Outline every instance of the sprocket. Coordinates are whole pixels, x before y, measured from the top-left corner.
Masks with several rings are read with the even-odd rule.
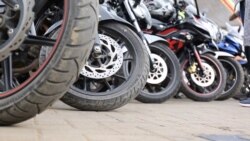
[[[32,24],[34,19],[34,15],[33,8],[35,4],[35,0],[16,0],[18,7],[12,8],[7,5],[3,5],[0,7],[5,9],[1,10],[0,17],[0,35],[1,33],[0,40],[0,61],[4,60],[6,58],[10,55],[12,51],[19,49],[19,48],[27,36],[27,35]],[[2,0],[0,2],[2,4],[3,4]]]

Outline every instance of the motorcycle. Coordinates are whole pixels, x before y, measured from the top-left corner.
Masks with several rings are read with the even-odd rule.
[[[201,52],[201,48],[204,44],[212,41],[210,34],[206,29],[195,21],[199,18],[199,11],[197,10],[198,15],[194,16],[190,16],[193,18],[185,18],[185,3],[177,4],[177,1],[175,1],[175,17],[171,17],[167,24],[159,20],[163,19],[160,11],[158,15],[154,15],[154,20],[152,29],[147,31],[147,32],[161,37],[165,39],[169,42],[171,49],[176,53],[180,60],[183,74],[182,79],[182,86],[181,91],[188,97],[194,100],[199,101],[210,101],[216,99],[223,91],[225,87],[226,83],[226,74],[224,73],[224,69],[221,63],[215,58],[209,54]],[[197,6],[197,1],[195,1],[195,2]],[[166,13],[165,11],[161,13]]]
[[[85,64],[81,62],[86,59],[91,50],[97,29],[97,11],[98,2],[91,0],[66,0],[62,1],[56,0],[0,0],[0,30],[1,34],[0,51],[0,59],[1,63],[0,76],[0,125],[9,125],[21,122],[31,118],[42,112],[46,109],[64,94],[77,77],[79,69]],[[45,59],[39,63],[41,50],[45,46],[51,47],[51,51]],[[59,18],[61,20],[62,26],[56,29],[54,27]],[[78,12],[80,11],[89,11],[87,12]]]
[[[66,95],[61,99],[64,103],[80,110],[99,111],[107,111],[119,108],[125,105],[137,96],[145,85],[149,71],[150,61],[148,53],[142,41],[136,32],[135,28],[130,23],[118,16],[115,10],[115,7],[120,4],[120,1],[103,1],[99,8],[100,14],[100,18],[98,30],[98,38],[91,54],[87,61],[86,65],[81,70],[79,79],[72,85]]]
[[[213,44],[208,45],[209,49],[216,52],[213,52],[214,56],[220,61],[225,69],[227,76],[227,83],[224,91],[221,96],[216,99],[219,100],[226,100],[233,97],[241,92],[241,88],[243,85],[245,77],[244,71],[242,65],[241,66],[242,61],[244,62],[243,56],[241,56],[245,54],[242,51],[240,46],[234,47],[233,46],[235,45],[229,46],[225,44],[227,44],[226,42],[232,43],[230,41],[232,37],[230,34],[226,35],[222,35],[224,34],[217,32],[215,33],[219,33],[221,37],[220,38],[215,38],[215,40],[217,39],[217,41]],[[209,31],[212,32],[214,28],[208,28]],[[236,48],[237,52],[234,52]]]
[[[195,22],[201,26],[203,26],[209,32],[212,39],[211,42],[203,46],[204,48],[211,50],[210,53],[216,57],[222,64],[226,72],[227,76],[227,81],[226,86],[223,93],[222,93],[220,97],[217,98],[217,100],[226,100],[233,97],[235,95],[239,93],[244,82],[244,71],[241,65],[237,59],[236,59],[236,55],[238,59],[242,53],[242,51],[240,51],[240,47],[238,46],[235,48],[225,45],[225,42],[227,42],[231,39],[230,34],[228,35],[224,35],[222,30],[216,23],[209,19],[205,16],[204,12],[200,17],[200,18],[195,20]],[[186,8],[195,9],[199,7],[193,7],[193,5],[190,5]],[[232,53],[236,48],[239,54],[233,53]],[[191,14],[196,15],[194,14],[198,12],[192,12]],[[191,10],[186,10],[189,11],[193,11]]]
[[[137,8],[133,8],[133,1],[129,0],[127,4],[126,9],[127,13],[121,13],[120,16],[125,18],[125,15],[130,15],[126,19],[129,21],[134,21],[133,24],[137,29],[138,34],[145,35],[141,37],[144,41],[145,46],[149,46],[151,59],[153,59],[153,66],[154,68],[150,70],[148,77],[146,86],[144,88],[136,99],[141,102],[146,103],[159,103],[164,102],[171,98],[178,93],[180,86],[181,75],[180,71],[180,66],[178,62],[178,59],[174,53],[168,48],[169,44],[164,39],[157,36],[146,34],[142,32],[142,29],[150,29],[152,25],[152,18],[150,14],[148,9],[142,0]]]
[[[250,91],[250,86],[249,84],[250,80],[250,76],[248,71],[247,70],[246,65],[248,60],[246,58],[244,49],[243,40],[239,33],[232,28],[228,23],[227,25],[227,32],[224,32],[224,38],[219,42],[218,43],[218,49],[222,51],[227,52],[234,56],[234,60],[238,61],[243,69],[243,71],[242,73],[245,77],[243,84],[239,86],[239,88],[240,90],[235,93],[234,98],[238,99],[242,98],[247,97]]]

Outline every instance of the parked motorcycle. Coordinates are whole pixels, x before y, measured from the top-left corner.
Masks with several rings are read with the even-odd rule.
[[[9,125],[18,123],[29,119],[42,112],[63,95],[67,91],[69,87],[76,79],[79,70],[83,65],[82,61],[87,58],[91,50],[96,32],[97,22],[97,1],[89,0],[66,0],[62,1],[56,0],[0,0],[0,7],[1,22],[0,31],[1,32],[0,53],[1,67],[0,72],[1,76],[0,83],[0,125]],[[51,51],[47,58],[39,65],[40,53],[43,46],[49,46]],[[53,29],[58,18],[61,19],[62,25],[59,29]]]
[[[169,99],[175,95],[179,92],[181,76],[180,70],[180,66],[178,62],[178,58],[175,55],[169,48],[168,42],[164,39],[157,36],[146,34],[144,32],[144,37],[142,36],[141,37],[144,42],[145,46],[149,46],[151,59],[153,60],[153,67],[150,72],[148,77],[146,86],[144,88],[141,93],[136,99],[142,102],[147,103],[159,103],[164,102]],[[152,25],[152,18],[150,14],[148,9],[144,3],[144,1],[141,1],[137,8],[133,8],[133,1],[129,0],[127,4],[126,9],[129,16],[128,21],[134,21],[133,24],[136,28],[139,35],[143,35],[142,29],[150,29]],[[120,16],[125,18],[126,13],[121,13]]]
[[[102,1],[104,2],[100,7],[100,20],[98,30],[99,37],[88,60],[86,65],[82,68],[80,77],[77,82],[72,85],[69,91],[62,99],[63,102],[71,106],[81,110],[104,111],[112,110],[120,107],[126,104],[136,97],[137,97],[140,92],[145,85],[149,70],[149,55],[142,41],[137,34],[135,28],[128,22],[117,15],[115,8],[120,5],[119,1]]]
[[[227,32],[224,33],[224,38],[219,42],[218,43],[218,49],[222,51],[227,52],[234,56],[234,60],[238,61],[241,65],[243,67],[243,71],[242,73],[244,76],[244,80],[243,84],[240,85],[238,89],[240,89],[233,95],[236,99],[243,97],[241,98],[247,97],[250,91],[250,86],[249,84],[250,80],[250,76],[248,71],[247,70],[245,65],[246,65],[248,60],[246,58],[244,50],[243,40],[239,33],[233,29],[232,28],[228,23],[227,25]]]
[[[181,3],[181,5],[177,5],[177,1],[175,1],[176,11],[174,11],[176,16],[169,19],[169,23],[162,22],[160,20],[167,16],[165,12],[159,12],[160,11],[157,7],[154,11],[157,10],[159,14],[155,13],[154,14],[155,19],[153,23],[153,28],[146,32],[165,38],[170,44],[170,48],[179,56],[182,67],[183,74],[182,81],[182,92],[188,97],[194,100],[199,101],[210,101],[216,99],[223,91],[225,87],[226,83],[226,74],[224,73],[224,69],[221,63],[216,59],[212,56],[208,54],[200,54],[200,48],[204,43],[208,43],[212,40],[210,35],[208,31],[201,26],[195,22],[196,17],[190,18],[185,18],[185,12],[183,11],[185,7],[185,3]],[[159,8],[165,10],[163,6]],[[196,5],[198,3],[195,1]],[[160,14],[165,13],[165,15]],[[196,12],[199,13],[199,11]]]
[[[238,56],[238,59],[241,53],[240,49],[241,47],[237,46],[236,48],[233,47],[226,47],[225,41],[226,42],[229,40],[230,36],[228,35],[223,35],[223,31],[222,30],[216,23],[209,19],[205,16],[204,12],[200,17],[195,20],[195,22],[204,28],[210,33],[211,39],[212,39],[210,43],[202,45],[205,48],[211,49],[210,53],[216,57],[222,64],[226,72],[227,76],[227,83],[223,93],[222,93],[220,97],[217,98],[217,100],[226,100],[233,97],[235,95],[240,93],[242,85],[243,85],[244,81],[244,71],[240,63],[237,61],[236,56]],[[191,9],[198,9],[198,5],[196,8],[192,5],[187,6],[187,11],[191,12],[192,11],[194,12],[188,14],[195,15],[196,12],[193,10],[188,10],[188,8]],[[240,53],[240,54],[232,53],[237,47],[237,53]],[[225,42],[221,41],[224,40]]]

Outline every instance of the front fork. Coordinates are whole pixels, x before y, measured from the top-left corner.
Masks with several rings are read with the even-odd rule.
[[[96,54],[101,54],[102,53],[101,46],[101,41],[99,37],[99,34],[97,34],[95,40],[94,47],[93,48],[93,52]]]
[[[204,70],[205,72],[204,66],[203,68],[201,57],[196,47],[191,43],[191,46],[194,53],[195,58],[198,63],[198,67],[199,66],[201,70],[201,74],[204,75]]]
[[[149,55],[150,59],[150,67],[151,71],[154,71],[155,69],[154,60],[151,55],[151,51],[148,43],[145,37],[143,32],[142,31],[138,22],[134,14],[128,1],[129,0],[124,0],[124,5],[126,9],[131,21],[132,21],[132,23],[136,29],[140,37],[144,44],[144,46],[146,49]]]

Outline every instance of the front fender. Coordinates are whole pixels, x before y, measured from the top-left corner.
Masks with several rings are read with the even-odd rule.
[[[130,23],[117,15],[115,11],[110,8],[106,5],[100,5],[99,8],[100,12],[99,17],[99,22],[108,21],[115,21],[131,25]]]
[[[234,58],[235,56],[226,52],[221,51],[217,51],[205,50],[207,51],[203,51],[202,54],[212,54],[215,58],[219,59],[217,58],[225,57],[229,57]]]
[[[144,35],[146,39],[149,44],[152,44],[156,42],[161,42],[167,44],[169,43],[164,39],[158,36],[148,34],[144,34]]]
[[[129,22],[122,18],[117,15],[115,11],[110,8],[109,7],[107,4],[103,4],[99,6],[99,12],[100,10],[99,19],[99,24],[102,24],[110,22],[115,22],[125,25],[129,27],[136,33],[137,33],[136,28]]]
[[[234,58],[235,56],[229,53],[221,51],[216,51],[214,52],[215,54],[215,58],[225,57],[229,57]]]

